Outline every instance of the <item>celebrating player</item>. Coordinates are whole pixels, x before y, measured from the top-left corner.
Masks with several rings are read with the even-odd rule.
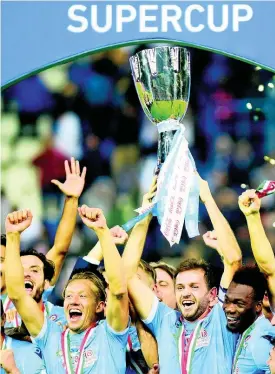
[[[128,278],[128,290],[134,305],[144,322],[157,338],[161,373],[189,373],[192,369],[193,373],[209,373],[209,369],[214,373],[231,373],[232,363],[238,335],[231,332],[226,328],[226,317],[219,303],[211,308],[216,298],[217,292],[211,267],[203,261],[187,260],[180,264],[175,274],[175,283],[177,304],[180,312],[174,310],[161,303],[149,288],[140,282],[136,275],[138,261],[141,255],[150,220],[149,216],[135,226],[129,239],[123,255],[124,263]],[[209,189],[207,182],[200,180],[200,197],[205,204],[218,237],[220,248],[224,261],[224,271],[221,283],[223,288],[227,288],[235,272],[239,268],[241,260],[241,252],[232,231],[216,205]]]
[[[41,350],[45,360],[47,372],[74,373],[96,373],[100,374],[125,373],[126,366],[125,361],[125,355],[128,332],[127,326],[129,317],[127,288],[122,267],[122,261],[110,234],[104,215],[100,209],[93,209],[85,215],[79,210],[80,217],[87,226],[95,231],[99,239],[104,256],[106,271],[109,282],[109,289],[108,302],[106,310],[106,320],[100,321],[105,305],[104,286],[100,279],[90,273],[77,274],[69,281],[64,291],[64,308],[68,326],[66,331],[52,321],[45,317],[38,305],[24,289],[24,275],[19,253],[20,241],[20,235],[31,223],[30,211],[22,211],[22,217],[8,217],[6,223],[7,234],[6,279],[8,294],[14,303],[23,321],[34,340]]]
[[[237,331],[243,334],[239,342],[233,366],[233,373],[263,373],[268,372],[268,366],[267,362],[272,345],[264,336],[268,333],[275,334],[275,329],[271,324],[269,320],[262,315],[264,296],[267,290],[270,295],[271,307],[274,306],[275,284],[275,259],[272,249],[262,226],[259,212],[260,208],[260,200],[257,196],[254,190],[248,190],[241,195],[239,199],[239,205],[246,218],[250,235],[253,254],[260,269],[245,267],[241,269],[236,273],[225,297],[224,308],[228,322],[228,328],[232,331]]]

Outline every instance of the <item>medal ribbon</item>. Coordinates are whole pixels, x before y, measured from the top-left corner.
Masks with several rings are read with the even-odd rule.
[[[238,359],[240,355],[243,348],[243,346],[247,337],[255,327],[256,320],[243,334],[242,336],[236,352],[234,359],[233,368],[232,372],[235,373],[236,368]],[[257,319],[262,318],[264,317],[260,317]]]
[[[4,300],[2,300],[3,302],[3,307],[5,313],[8,309],[11,303],[11,301],[8,296],[9,295],[7,295],[3,296]]]
[[[43,303],[42,304],[42,312],[44,312],[44,315],[46,318],[49,317],[50,313],[50,309],[48,305],[47,306],[47,302]]]
[[[9,310],[9,306],[10,306],[12,302],[9,298],[7,294],[5,297],[4,295],[3,308],[5,313]],[[18,313],[16,312],[14,320],[12,321],[13,325],[13,327],[19,327]]]
[[[79,349],[80,353],[79,358],[75,372],[74,372],[70,354],[70,344],[69,333],[69,329],[66,329],[66,330],[62,332],[61,339],[61,344],[63,357],[64,359],[66,374],[81,374],[83,373],[82,368],[83,370],[84,360],[84,351],[86,343],[92,335],[94,327],[96,327],[96,323],[95,323],[89,328],[88,328],[82,341]]]
[[[183,323],[182,325],[182,329],[179,340],[179,353],[181,368],[182,374],[190,374],[191,372],[191,366],[197,341],[201,331],[201,325],[203,321],[203,319],[198,322],[198,323],[196,327],[191,335],[188,343],[186,349],[185,348],[186,341],[185,336],[185,329]]]

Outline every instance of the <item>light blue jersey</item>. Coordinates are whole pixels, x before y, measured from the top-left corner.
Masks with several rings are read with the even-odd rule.
[[[54,305],[48,301],[47,301],[43,303],[45,308],[44,311],[46,316],[51,320],[62,326],[66,326],[67,323],[66,318],[64,312],[64,308],[59,306]],[[21,326],[22,322],[20,315],[16,312],[15,318],[10,322],[6,321],[5,325],[5,329],[10,328],[18,327]],[[16,307],[12,304],[14,311]]]
[[[17,340],[10,337],[5,337],[6,347],[4,348],[13,350],[16,365],[19,370],[20,374],[46,374],[45,367],[42,355],[41,350],[33,344]],[[1,374],[6,372],[1,368]]]
[[[181,314],[162,303],[155,298],[151,312],[147,319],[143,321],[150,329],[157,339],[161,374],[182,374],[181,363],[181,331],[184,326],[188,337],[194,330],[193,349],[194,354],[190,357],[188,374],[231,374],[234,354],[238,337],[238,334],[234,334],[227,329],[226,325],[227,323],[225,315],[220,304],[216,304],[210,312],[204,319],[195,321],[194,323],[188,323],[180,319]],[[192,351],[190,343],[190,352]]]
[[[125,374],[126,368],[126,348],[129,328],[121,332],[115,332],[108,324],[106,320],[99,322],[93,331],[93,333],[85,345],[84,352],[84,361],[82,374]],[[62,351],[61,338],[63,329],[55,323],[48,319],[45,319],[43,328],[37,337],[33,340],[41,350],[46,364],[46,369],[48,373],[61,374],[65,374],[64,357]],[[80,346],[86,332],[79,334],[69,334],[70,346],[70,355],[74,371],[76,368],[80,354]]]
[[[53,321],[60,325],[66,326],[67,322],[65,316],[63,307],[56,306],[51,303],[47,300],[51,293],[54,288],[55,287],[50,287],[49,289],[43,292],[42,299],[44,305],[45,313],[47,316],[49,318]],[[16,310],[14,305],[11,300],[10,301],[8,297],[5,293],[5,295],[1,295],[1,299],[3,304],[4,311],[5,313],[9,310]],[[15,328],[20,326],[22,322],[20,315],[16,313],[14,318],[11,322],[6,321],[5,324],[5,329],[8,328]]]
[[[252,325],[252,329],[247,329],[239,340],[239,344],[237,348],[235,360],[236,360],[233,370],[233,374],[257,374],[270,373],[269,366],[268,368],[267,362],[269,358],[269,354],[273,346],[268,340],[263,337],[265,335],[275,335],[275,328],[263,315],[256,320],[254,325]]]

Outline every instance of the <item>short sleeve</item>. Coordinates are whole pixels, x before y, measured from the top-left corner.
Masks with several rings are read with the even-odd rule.
[[[160,329],[164,318],[169,314],[171,313],[175,314],[176,312],[163,303],[159,301],[157,297],[155,297],[154,300],[151,311],[150,312],[148,317],[144,320],[142,320],[146,326],[150,329],[155,336],[158,335]]]
[[[44,323],[42,328],[40,332],[35,338],[33,336],[32,339],[33,343],[35,343],[43,352],[43,350],[47,345],[49,341],[49,340],[54,338],[54,335],[56,335],[56,339],[60,338],[60,336],[62,332],[62,328],[52,321],[47,318],[44,318]]]
[[[212,311],[208,314],[207,318],[209,324],[210,322],[215,324],[215,323],[223,325],[224,325],[225,328],[227,324],[227,320],[224,312],[222,307],[220,303],[217,303],[212,309]]]
[[[213,308],[206,318],[205,322],[211,332],[212,336],[216,336],[216,340],[221,342],[223,344],[223,348],[226,353],[228,357],[232,356],[234,353],[239,335],[238,333],[234,333],[230,331],[227,327],[227,321],[226,316],[222,307],[219,302]]]
[[[268,340],[261,337],[257,344],[253,345],[252,351],[252,355],[257,369],[264,373],[270,373],[269,366],[268,368],[267,361],[268,361],[270,352],[273,347],[271,343]]]
[[[118,332],[113,329],[108,323],[106,319],[101,323],[103,323],[108,337],[115,340],[120,343],[123,347],[126,347],[128,339],[130,322],[130,318],[129,321],[127,328],[125,330]]]

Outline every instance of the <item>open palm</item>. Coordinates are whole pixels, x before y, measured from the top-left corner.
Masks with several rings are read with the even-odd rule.
[[[82,173],[80,173],[80,168],[79,161],[75,160],[72,156],[71,161],[71,167],[70,169],[69,163],[66,159],[65,163],[66,179],[64,183],[59,182],[61,181],[56,180],[52,180],[51,182],[59,187],[59,188],[66,196],[70,197],[74,197],[78,198],[81,194],[83,190],[85,182],[86,171],[86,167],[83,168]]]

